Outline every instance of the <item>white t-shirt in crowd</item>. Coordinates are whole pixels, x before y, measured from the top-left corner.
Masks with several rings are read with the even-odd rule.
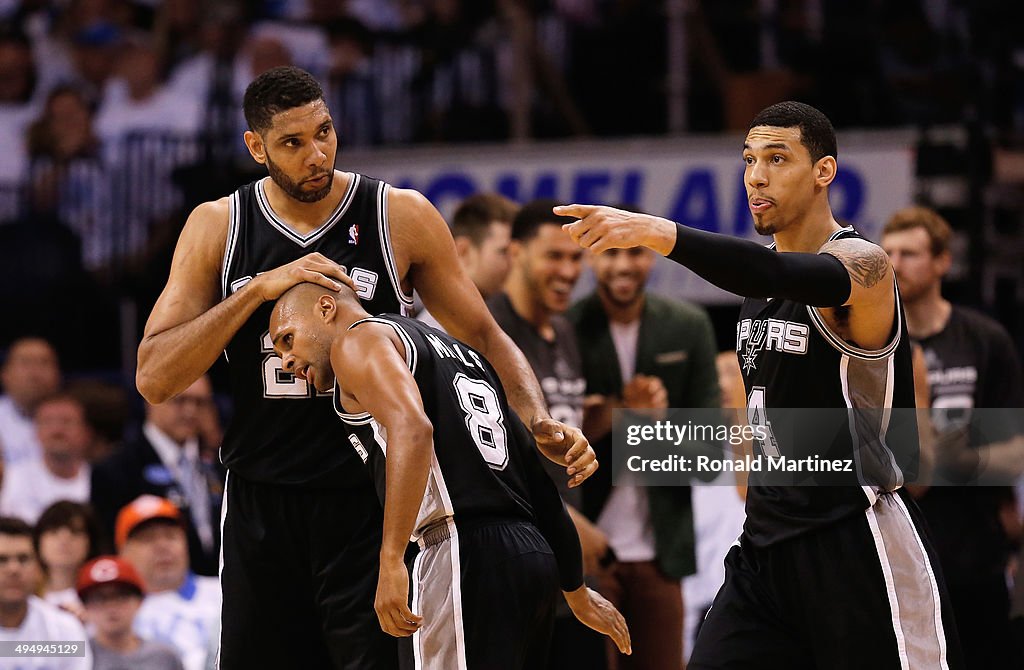
[[[28,612],[26,618],[18,628],[10,628],[0,627],[0,642],[27,641],[69,644],[78,644],[80,649],[84,649],[84,656],[74,657],[69,656],[57,657],[14,657],[0,658],[0,670],[91,670],[93,666],[92,652],[87,641],[86,632],[80,622],[74,616],[57,608],[34,596],[28,598]]]
[[[45,466],[41,459],[22,463],[12,467],[4,474],[3,485],[0,489],[0,514],[17,517],[33,525],[42,512],[52,503],[62,500],[84,503],[88,503],[90,499],[90,466],[83,464],[74,478],[64,479],[53,475]]]
[[[30,460],[36,460],[40,458],[41,450],[32,418],[21,413],[9,396],[1,396],[0,401],[0,445],[3,451],[3,464],[8,468],[19,463]]]
[[[649,516],[649,506],[646,489],[629,484],[631,478],[627,472],[612,490],[597,521],[598,527],[607,535],[609,544],[620,561],[627,562],[650,561],[656,559],[655,540]],[[623,384],[628,383],[634,376],[640,319],[627,324],[611,321],[609,325],[619,364]]]
[[[212,577],[203,577],[190,574],[179,590],[149,594],[145,597],[134,623],[135,632],[142,638],[163,642],[175,648],[181,656],[185,670],[204,670],[209,650],[216,647],[211,638],[218,634],[221,605],[221,593],[219,580]]]

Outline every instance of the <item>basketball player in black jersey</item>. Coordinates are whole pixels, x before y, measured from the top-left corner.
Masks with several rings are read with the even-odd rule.
[[[371,318],[348,287],[332,293],[308,282],[289,289],[278,301],[270,318],[270,336],[285,368],[312,382],[320,392],[334,392],[334,407],[349,434],[346,442],[367,464],[384,507],[383,538],[375,608],[383,631],[407,639],[400,646],[403,670],[533,670],[546,662],[559,588],[579,620],[611,636],[624,653],[629,653],[629,634],[620,612],[583,583],[581,550],[576,531],[551,479],[541,465],[529,433],[509,408],[494,369],[478,351],[419,321],[392,313]],[[407,568],[405,556],[411,536],[420,549]]]
[[[222,519],[222,613],[220,668],[338,668],[368,670],[393,667],[397,662],[393,642],[381,632],[372,608],[380,538],[381,508],[363,468],[347,444],[328,395],[317,393],[307,380],[283,370],[266,330],[272,301],[298,282],[314,282],[333,289],[350,282],[373,312],[400,312],[410,304],[413,287],[444,327],[488,355],[509,391],[510,403],[531,428],[546,456],[565,460],[574,486],[596,468],[591,449],[578,431],[551,420],[527,362],[491,318],[476,289],[461,270],[447,225],[429,202],[416,191],[396,189],[368,177],[334,169],[338,139],[319,84],[307,72],[291,67],[271,69],[251,82],[245,94],[246,144],[254,160],[267,167],[270,176],[247,185],[229,196],[197,206],[186,223],[177,244],[168,281],[148,320],[138,356],[137,386],[148,402],[161,403],[189,386],[224,352],[229,364],[234,413],[219,454],[228,471]]]
[[[879,422],[860,421],[831,440],[857,463],[863,477],[845,486],[751,486],[748,490],[744,531],[726,558],[726,579],[701,629],[688,667],[695,670],[744,668],[887,669],[940,669],[964,667],[943,582],[917,509],[901,486],[916,473],[888,447],[898,442],[885,412],[868,412],[871,408],[914,407],[911,349],[893,272],[884,250],[835,222],[827,192],[837,170],[835,133],[830,122],[820,111],[802,103],[784,102],[765,109],[751,122],[742,153],[749,207],[758,233],[775,236],[770,248],[746,240],[694,230],[661,218],[578,204],[554,209],[581,220],[566,226],[578,243],[599,253],[608,248],[647,246],[686,266],[718,286],[745,297],[737,330],[737,349],[746,387],[748,412],[766,412],[769,421],[777,408],[854,408]],[[791,455],[795,444],[770,440],[757,445],[764,455]],[[903,444],[916,445],[916,427],[904,424]],[[793,443],[816,436],[797,433]]]

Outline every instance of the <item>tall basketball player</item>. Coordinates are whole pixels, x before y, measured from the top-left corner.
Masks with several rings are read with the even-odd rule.
[[[581,219],[566,226],[579,243],[598,252],[615,247],[647,246],[690,268],[715,285],[745,297],[736,334],[750,412],[784,408],[914,408],[911,349],[892,269],[883,250],[834,220],[827,194],[837,170],[835,133],[829,120],[816,108],[788,101],[764,109],[751,122],[742,151],[745,185],[756,231],[775,238],[770,248],[746,240],[694,230],[667,220],[603,207],[572,205],[554,211]],[[941,576],[915,506],[901,486],[908,475],[892,458],[878,459],[869,485],[818,487],[751,486],[748,490],[744,531],[726,558],[726,579],[701,630],[688,667],[696,670],[745,668],[890,669],[940,669],[964,667]],[[862,444],[886,445],[887,426],[857,423],[843,446],[849,457],[864,456]],[[794,445],[777,444],[782,456]],[[777,337],[754,337],[767,329]],[[758,444],[764,454],[776,445]]]
[[[492,320],[477,291],[461,269],[447,225],[424,196],[358,174],[336,170],[337,135],[319,83],[302,69],[273,68],[255,79],[245,91],[246,144],[253,159],[266,167],[270,175],[193,210],[178,241],[168,281],[150,316],[138,354],[137,387],[148,401],[159,404],[185,389],[224,353],[229,364],[234,412],[220,454],[229,471],[223,510],[221,668],[329,668],[369,670],[394,667],[397,657],[393,642],[381,632],[372,608],[380,539],[381,510],[371,483],[353,451],[340,448],[345,438],[327,394],[317,393],[311,381],[284,370],[266,331],[272,302],[293,285],[308,280],[334,289],[349,281],[372,312],[400,312],[411,303],[413,287],[441,324],[489,356],[509,392],[511,404],[532,430],[545,454],[566,463],[574,486],[596,468],[592,452],[580,432],[549,419],[540,390],[523,356]]]

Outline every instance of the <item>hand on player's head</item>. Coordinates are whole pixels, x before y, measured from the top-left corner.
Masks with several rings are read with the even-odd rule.
[[[339,291],[345,285],[355,291],[355,284],[340,265],[317,252],[313,252],[285,265],[281,266],[257,276],[252,283],[259,288],[261,297],[266,301],[276,300],[292,287],[305,282],[313,283],[333,291]]]

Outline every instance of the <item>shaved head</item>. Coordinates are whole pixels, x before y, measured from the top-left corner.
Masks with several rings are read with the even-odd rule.
[[[271,312],[269,334],[276,353],[282,358],[282,369],[313,383],[319,393],[329,391],[334,379],[330,358],[331,347],[339,332],[355,321],[367,315],[361,306],[353,289],[345,284],[337,292],[314,283],[300,283],[287,290],[278,300]]]

